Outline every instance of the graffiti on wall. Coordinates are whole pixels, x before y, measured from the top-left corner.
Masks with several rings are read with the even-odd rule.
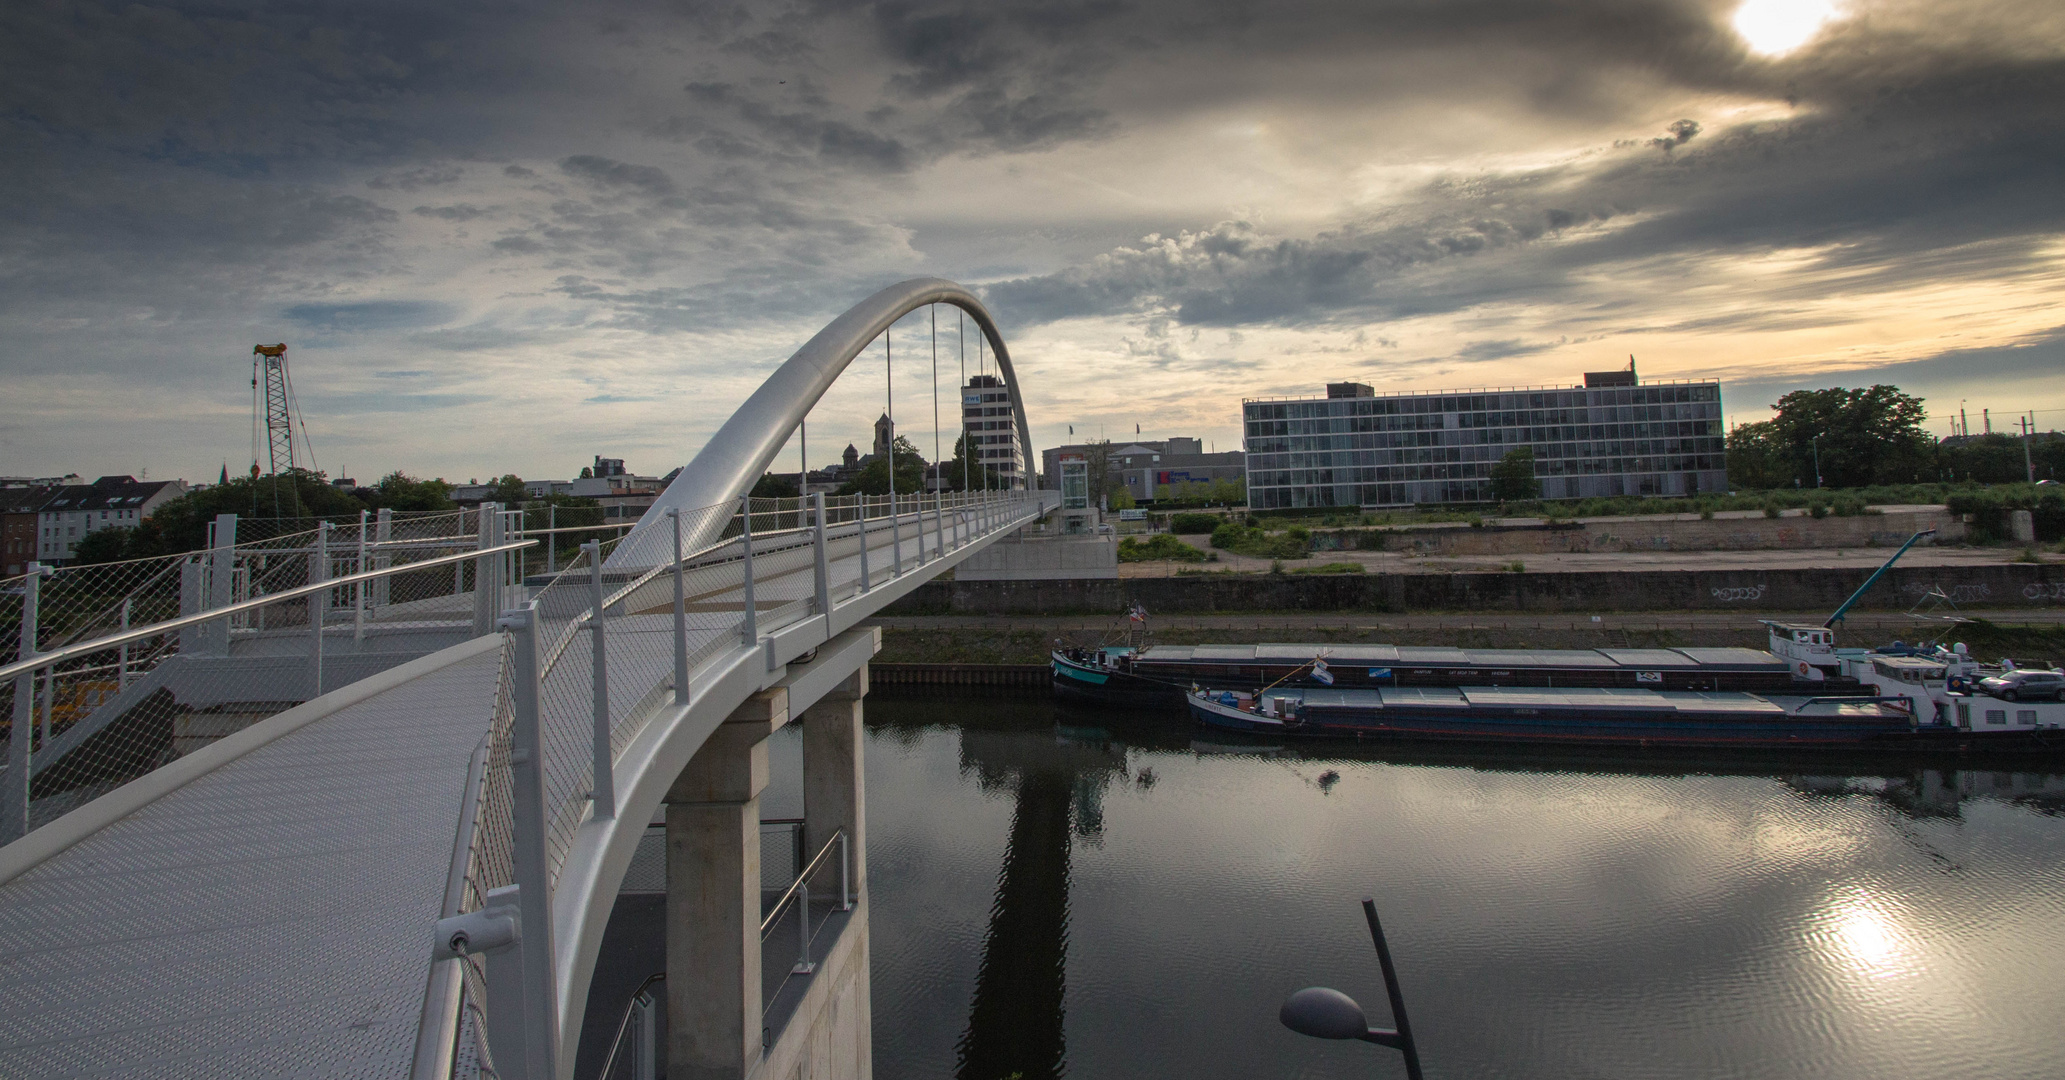
[[[1716,602],[1731,603],[1753,602],[1761,600],[1767,592],[1767,586],[1761,583],[1754,586],[1716,587],[1711,589],[1711,595]]]

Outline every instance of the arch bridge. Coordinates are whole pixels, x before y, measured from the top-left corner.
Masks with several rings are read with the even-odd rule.
[[[815,1032],[851,1044],[853,1075],[866,1076],[865,800],[860,781],[860,700],[879,635],[861,622],[924,582],[1055,509],[1057,493],[1025,489],[764,500],[748,493],[842,371],[900,318],[933,304],[956,306],[977,324],[1011,393],[1013,434],[1030,465],[1031,433],[1007,347],[981,300],[954,282],[922,278],[882,289],[823,328],[749,396],[628,533],[534,575],[543,529],[491,504],[427,540],[364,522],[353,540],[326,526],[300,540],[238,545],[234,519],[209,549],[167,566],[181,615],[143,624],[125,597],[121,623],[57,640],[38,630],[37,596],[55,596],[63,575],[24,578],[22,658],[0,670],[14,702],[7,768],[0,781],[0,985],[0,1072],[12,1077],[276,1075],[590,1077],[613,1052],[612,1075],[648,1075],[658,1053],[675,1076],[788,1076]],[[597,972],[613,910],[631,876],[665,880],[667,977],[631,993]],[[769,732],[804,716],[806,819],[766,825],[757,819]],[[109,751],[265,710],[266,695],[285,710],[150,757]],[[796,828],[795,853],[765,889],[759,833],[768,825]],[[98,706],[56,707],[92,678],[110,686]],[[292,564],[299,577],[258,596],[251,582]]]

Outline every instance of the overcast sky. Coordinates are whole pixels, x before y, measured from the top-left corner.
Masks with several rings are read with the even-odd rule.
[[[1086,435],[1195,435],[1234,449],[1241,397],[1314,393],[1328,379],[1366,380],[1385,390],[1563,383],[1637,356],[1644,378],[1723,377],[1732,418],[1758,420],[1786,388],[1892,381],[1927,396],[1934,416],[2037,409],[2040,427],[2065,427],[2065,11],[2057,0],[1134,0],[532,4],[97,4],[16,0],[0,7],[0,386],[0,473],[212,477],[251,463],[250,346],[286,340],[316,460],[330,474],[567,477],[598,453],[654,474],[683,463],[771,368],[838,312],[888,282],[936,274],[982,288],[1010,343],[1040,446]],[[812,458],[860,441],[883,404],[880,350],[854,366],[812,417]],[[930,326],[920,313],[895,331],[899,427],[932,456]],[[943,388],[959,377],[950,309],[938,343]]]

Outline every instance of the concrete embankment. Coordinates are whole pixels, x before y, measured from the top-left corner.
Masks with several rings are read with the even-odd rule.
[[[1768,519],[1760,513],[1724,512],[1709,520],[1690,514],[1589,519],[1552,523],[1537,521],[1489,522],[1477,527],[1456,523],[1373,529],[1318,530],[1313,534],[1315,550],[1361,549],[1406,551],[1424,555],[1479,556],[1614,552],[1790,550],[1897,547],[1919,531],[1936,530],[1935,544],[1959,543],[1967,536],[1963,521],[1940,507],[1899,507],[1861,516],[1814,518],[1798,511]]]
[[[1044,615],[1117,613],[1138,601],[1152,613],[1274,611],[1501,611],[1512,612],[1832,610],[1869,577],[1870,569],[1754,568],[1748,569],[1305,575],[1275,574],[1224,574],[1108,580],[991,581],[931,581],[884,611],[883,615]],[[2013,564],[1895,567],[1861,600],[1862,610],[1905,610],[1939,591],[1959,607],[2044,608],[2065,605],[2065,564]]]

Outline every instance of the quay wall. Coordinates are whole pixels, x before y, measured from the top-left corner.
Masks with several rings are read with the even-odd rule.
[[[1316,551],[1332,547],[1373,547],[1438,556],[1465,556],[1656,551],[1811,549],[1897,547],[1917,532],[1935,529],[1938,535],[1922,543],[1956,543],[1966,538],[1966,527],[1960,518],[1940,509],[1931,509],[1815,519],[1800,513],[1778,517],[1719,517],[1705,521],[1694,515],[1607,518],[1552,524],[1488,525],[1477,528],[1455,522],[1384,530],[1319,530],[1312,535]]]
[[[1552,612],[1730,610],[1747,612],[1832,610],[1869,577],[1870,569],[1763,569],[1597,572],[1491,572],[1333,575],[1225,574],[1107,580],[985,581],[933,580],[883,610],[883,615],[1046,615],[1116,613],[1137,602],[1156,614],[1258,611],[1463,611]],[[2041,608],[2065,605],[2065,564],[2002,564],[1958,567],[1895,567],[1860,601],[1859,610],[1907,610],[1939,588],[1957,606],[1967,608]]]

